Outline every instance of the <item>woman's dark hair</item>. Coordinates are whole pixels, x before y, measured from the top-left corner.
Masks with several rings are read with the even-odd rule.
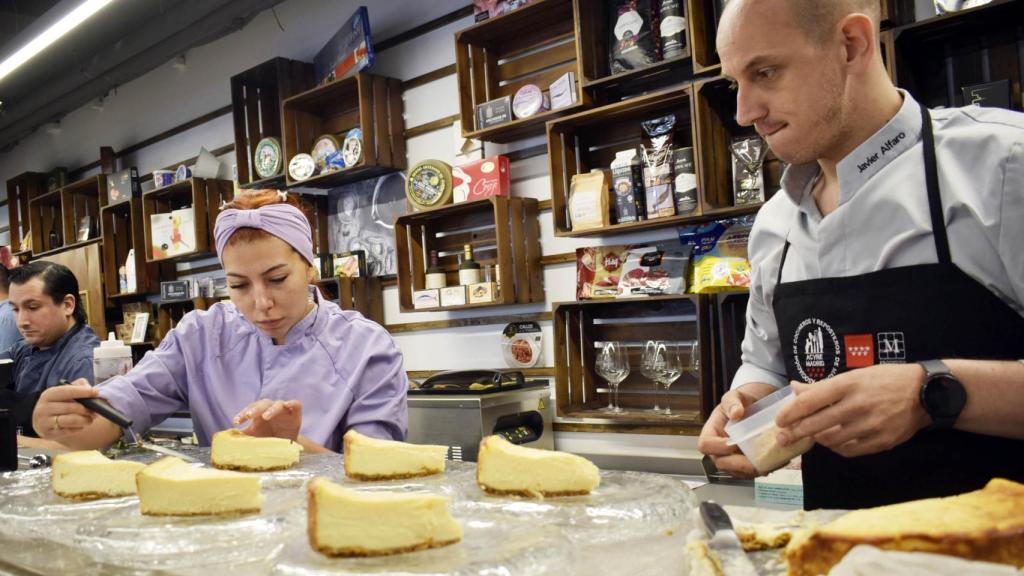
[[[77,323],[85,324],[87,320],[82,304],[79,300],[79,284],[77,279],[71,271],[66,266],[52,262],[36,260],[25,265],[10,269],[8,273],[10,284],[23,285],[35,278],[42,280],[44,293],[50,297],[55,304],[60,304],[68,294],[74,297],[75,305],[73,316]]]

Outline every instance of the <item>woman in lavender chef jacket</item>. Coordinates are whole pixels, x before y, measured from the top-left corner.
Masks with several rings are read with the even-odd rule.
[[[123,435],[120,427],[75,402],[76,398],[102,397],[131,418],[136,432],[143,432],[179,410],[190,410],[197,437],[206,446],[216,431],[244,424],[246,434],[295,439],[308,451],[340,450],[342,435],[350,428],[378,438],[403,440],[407,431],[406,380],[401,354],[388,333],[380,326],[323,298],[311,284],[314,278],[311,225],[294,198],[281,191],[265,190],[241,193],[217,218],[215,233],[216,248],[227,277],[231,303],[215,303],[208,311],[191,311],[132,371],[93,388],[84,380],[44,391],[33,413],[33,425],[40,436],[79,449],[106,447]]]

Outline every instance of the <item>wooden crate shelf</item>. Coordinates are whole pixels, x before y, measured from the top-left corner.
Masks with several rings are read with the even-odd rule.
[[[557,415],[561,418],[591,420],[593,424],[640,426],[691,426],[703,422],[714,406],[712,399],[713,374],[711,358],[713,344],[707,298],[698,294],[641,298],[554,303],[554,344]],[[699,342],[700,369],[696,375],[685,371],[666,394],[662,388],[656,396],[654,384],[641,374],[641,358],[644,342],[653,339],[682,343]],[[620,414],[609,414],[601,411],[609,402],[607,383],[596,374],[593,368],[598,351],[597,346],[606,340],[625,343],[631,366],[630,375],[620,384],[619,403],[626,411]],[[646,412],[656,403],[669,406],[674,414],[669,416]]]
[[[259,141],[269,136],[282,140],[281,102],[292,95],[308,90],[314,86],[313,66],[309,63],[278,57],[231,77],[232,110],[234,125],[236,162],[238,179],[241,186],[255,185],[259,188],[279,188],[273,183],[283,183],[288,164],[282,158],[282,171],[278,176],[261,180],[256,174],[254,163],[255,148]]]
[[[322,258],[330,255],[329,240],[329,208],[327,195],[319,195],[305,194],[299,196],[301,205],[311,224],[313,247],[314,254]]]
[[[576,25],[573,0],[537,0],[523,7],[495,18],[487,20],[457,33],[455,37],[456,65],[460,99],[460,117],[464,137],[496,142],[507,142],[544,133],[544,123],[552,119],[578,111],[590,104],[590,96],[582,90]],[[506,96],[512,96],[525,84],[534,84],[546,92],[553,81],[568,71],[574,72],[577,79],[577,104],[483,129],[476,127],[475,110],[477,105]]]
[[[323,134],[333,134],[342,145],[346,133],[353,128],[361,128],[363,136],[361,161],[357,165],[297,182],[288,176],[286,180],[289,186],[299,185],[311,188],[329,188],[406,168],[406,161],[401,80],[367,74],[358,74],[349,78],[329,83],[285,99],[282,104],[283,128],[283,147],[285,171],[290,160],[297,154],[310,152],[316,139]]]
[[[66,241],[62,201],[60,189],[40,195],[29,201],[30,230],[32,235],[32,248],[33,256],[54,251],[63,247]],[[57,243],[50,243],[50,231],[57,233]]]
[[[483,266],[501,265],[496,279],[500,287],[500,297],[494,302],[436,309],[449,310],[544,302],[540,250],[537,200],[528,198],[512,198],[499,196],[400,216],[395,223],[400,308],[403,312],[424,311],[413,307],[413,292],[424,288],[424,276],[429,253],[438,250],[440,267],[446,269],[448,286],[458,286],[458,257],[466,243],[473,247],[475,260]]]
[[[231,181],[197,178],[192,178],[146,192],[142,195],[143,221],[146,255],[146,262],[181,261],[211,256],[215,254],[215,247],[213,243],[213,229],[222,201],[229,200],[233,197],[233,185]],[[161,214],[185,207],[192,207],[196,246],[186,253],[164,258],[155,257],[152,250],[151,215]]]
[[[103,268],[106,297],[110,299],[136,299],[159,291],[159,279],[163,276],[160,265],[147,263],[146,256],[149,249],[145,239],[145,223],[143,217],[143,203],[141,198],[133,198],[118,204],[105,206],[101,211]],[[136,290],[129,292],[120,292],[119,269],[124,266],[130,249],[135,249],[134,258],[136,274]]]
[[[640,122],[672,113],[676,115],[674,148],[694,146],[694,133],[692,124],[693,106],[689,86],[645,96],[591,110],[548,123],[548,139],[551,186],[552,213],[556,236],[577,237],[641,231],[701,221],[700,204],[694,213],[612,225],[596,229],[572,230],[567,209],[568,198],[572,176],[588,172],[592,169],[609,167],[617,151],[638,147],[644,138]],[[614,220],[615,202],[613,197],[608,203]],[[698,183],[698,195],[702,189]],[[695,162],[698,156],[695,148]]]
[[[716,40],[718,21],[724,0],[687,0],[686,10],[693,69],[694,73],[715,73],[721,66],[716,47]]]
[[[1024,3],[1014,0],[996,0],[990,4],[924,20],[893,29],[896,76],[900,86],[909,90],[918,101],[929,107],[957,107],[965,105],[961,87],[1005,79],[1009,81],[1011,105],[1014,110],[1024,110],[1024,56],[1020,51],[1020,22],[1024,21]]]
[[[694,114],[697,144],[695,148],[698,173],[698,186],[700,190],[701,211],[705,216],[725,217],[752,213],[757,211],[762,204],[735,206],[732,167],[732,156],[729,147],[733,138],[757,136],[753,127],[743,127],[736,123],[736,93],[730,89],[730,82],[722,78],[713,78],[695,84],[693,89],[694,99]],[[782,163],[769,151],[763,167],[766,200],[780,188]]]
[[[73,239],[73,243],[80,243],[99,238],[100,224],[100,209],[108,203],[106,174],[84,179],[67,185],[61,190],[65,228],[65,244]],[[82,230],[85,218],[88,218],[89,229]]]
[[[380,278],[374,277],[365,277],[353,278],[336,276],[316,281],[316,285],[320,288],[325,297],[336,303],[344,310],[352,310],[360,312],[366,318],[382,325],[384,324],[383,298],[382,286]]]
[[[690,42],[687,31],[687,49],[682,55],[659,61],[645,67],[612,74],[609,58],[609,25],[614,26],[614,22],[609,22],[610,11],[607,6],[595,6],[594,2],[587,0],[575,0],[574,9],[579,31],[580,79],[583,90],[591,92],[597,102],[614,102],[624,95],[648,92],[690,79],[693,74],[693,66],[689,48]]]
[[[9,230],[10,246],[14,256],[21,254],[30,255],[31,250],[20,250],[21,243],[23,238],[31,238],[29,208],[29,201],[47,192],[47,175],[43,173],[25,172],[14,177],[6,182],[9,220]]]

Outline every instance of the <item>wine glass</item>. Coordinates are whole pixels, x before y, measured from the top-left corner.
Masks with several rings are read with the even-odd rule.
[[[666,394],[668,393],[670,386],[681,376],[684,366],[682,359],[681,347],[678,343],[668,342],[659,342],[655,349],[654,362],[654,370],[658,382],[664,387]],[[665,408],[660,411],[660,414],[670,416],[673,414],[668,403]]]
[[[654,394],[655,398],[654,407],[647,411],[653,413],[660,414],[662,410],[659,405],[659,389],[657,369],[657,351],[662,342],[658,340],[649,340],[645,342],[641,362],[641,374],[654,383]]]
[[[608,382],[611,392],[609,396],[609,406],[601,411],[614,414],[625,412],[618,404],[618,386],[628,375],[630,371],[629,361],[624,347],[621,343],[613,342],[604,342],[600,350],[595,366],[595,371]]]

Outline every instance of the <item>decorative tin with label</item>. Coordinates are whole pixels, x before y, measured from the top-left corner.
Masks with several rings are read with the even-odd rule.
[[[697,207],[697,179],[694,161],[694,150],[691,146],[675,149],[673,158],[674,176],[674,194],[677,214],[684,215],[694,212]]]
[[[339,147],[337,139],[333,135],[325,134],[318,137],[314,142],[311,154],[315,161],[318,171],[322,173],[327,172],[327,159],[329,155],[337,151]]]
[[[406,183],[406,196],[416,211],[437,207],[450,202],[452,195],[452,174],[450,166],[442,161],[434,160],[425,160],[414,166],[410,171]]]
[[[303,152],[294,156],[289,163],[289,174],[293,180],[300,181],[308,179],[316,173],[316,163],[312,156]]]
[[[260,140],[256,147],[254,155],[254,165],[257,176],[261,179],[273,177],[280,173],[282,166],[282,156],[280,143],[275,137],[268,137]]]
[[[517,91],[513,100],[513,112],[517,118],[525,118],[533,116],[539,113],[550,109],[550,102],[548,96],[537,86],[533,84],[526,84]]]
[[[359,164],[362,160],[362,143],[363,135],[360,128],[352,128],[346,135],[342,147],[342,152],[346,168]]]

